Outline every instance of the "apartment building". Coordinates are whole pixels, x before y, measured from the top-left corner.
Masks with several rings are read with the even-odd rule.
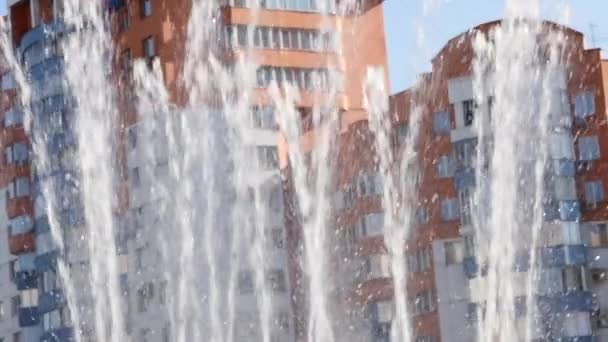
[[[336,8],[330,6],[326,15],[311,1],[261,2],[261,8],[248,8],[246,2],[233,0],[223,2],[220,32],[221,46],[225,51],[227,65],[243,54],[250,54],[259,65],[251,108],[251,144],[263,154],[277,155],[279,162],[271,172],[265,172],[264,188],[270,193],[276,192],[282,198],[283,192],[279,170],[287,165],[286,149],[274,118],[275,114],[266,89],[273,80],[280,84],[289,82],[299,90],[301,98],[297,105],[305,127],[309,127],[312,120],[312,108],[319,99],[320,92],[312,84],[313,75],[319,76],[321,88],[329,77],[342,80],[342,85],[337,100],[341,115],[341,127],[345,128],[365,117],[362,105],[362,84],[367,66],[386,66],[386,49],[384,43],[382,8],[377,3],[367,2],[357,12],[344,17],[335,15]],[[188,14],[186,1],[122,1],[115,7],[114,26],[119,68],[128,73],[135,58],[158,60],[173,103],[179,106],[186,100],[180,83]],[[293,304],[290,294],[301,290],[300,274],[293,259],[288,263],[283,200],[273,215],[272,234],[274,243],[271,252],[272,279],[280,279],[282,295],[273,297],[274,311],[281,316],[276,319],[287,333],[277,339],[284,341],[293,340],[293,334],[303,334],[302,318],[306,311],[299,305],[303,299],[296,296]],[[125,153],[130,194],[128,200],[132,212],[147,212],[155,210],[141,200],[150,198],[140,194],[138,188],[146,189],[144,177],[139,176],[143,167],[140,159],[142,146],[138,142],[142,125],[134,111],[128,111],[123,120],[129,129]],[[249,289],[253,270],[243,269],[239,278],[240,303],[251,303],[250,308],[241,309],[240,326],[252,326],[246,322],[255,318],[253,299]],[[132,336],[147,329],[146,320],[133,321]],[[358,46],[364,43],[370,47],[369,52],[364,54],[356,52]],[[240,337],[249,341],[256,333],[245,330]],[[247,38],[247,27],[254,24],[252,42]],[[307,131],[303,136],[304,142],[312,138],[312,133]],[[139,251],[142,246],[134,245],[129,250]],[[130,263],[129,277],[136,271]],[[133,288],[130,293],[141,293],[140,289]],[[284,317],[293,317],[292,309],[298,318],[293,320]],[[130,81],[122,76],[125,85]],[[129,88],[121,93],[128,94]]]
[[[3,124],[2,130],[4,154],[2,170],[2,188],[8,195],[3,197],[3,209],[0,220],[6,230],[2,240],[1,257],[0,261],[2,272],[0,290],[1,295],[0,314],[0,335],[7,341],[14,340],[19,341],[26,332],[22,331],[20,325],[22,315],[20,291],[27,290],[26,282],[31,272],[35,269],[33,247],[31,234],[33,229],[33,220],[31,216],[20,212],[19,207],[16,203],[16,198],[29,196],[29,189],[23,189],[23,180],[20,181],[19,192],[17,192],[16,183],[24,177],[29,177],[29,163],[28,144],[23,127],[23,115],[19,109],[14,79],[11,71],[7,69],[3,63],[1,80]],[[36,335],[36,331],[31,332]]]
[[[475,105],[473,83],[473,39],[477,33],[487,33],[501,23],[497,21],[480,25],[450,40],[432,60],[432,72],[423,76],[422,84],[428,91],[420,103],[424,109],[419,143],[421,175],[415,230],[408,244],[407,256],[410,272],[408,286],[415,341],[469,341],[473,339],[476,319],[485,302],[482,291],[485,281],[484,265],[477,264],[474,248],[474,231],[471,220],[471,198],[476,185],[474,163],[478,142],[473,123],[476,118],[489,114],[487,106]],[[605,144],[606,63],[598,49],[585,49],[582,33],[545,21],[542,32],[559,32],[565,36],[565,62],[560,66],[563,83],[556,86],[563,92],[562,104],[553,116],[567,118],[554,122],[549,152],[550,178],[545,190],[552,198],[546,203],[539,255],[543,275],[538,296],[538,305],[544,318],[538,337],[566,340],[589,340],[606,338],[605,301],[606,291],[604,258],[605,206],[603,166],[605,162],[602,151]],[[410,107],[411,93],[407,91],[392,96],[392,112],[406,118]],[[522,282],[527,271],[527,257],[523,256],[519,265],[514,265]]]
[[[262,2],[262,8],[248,8],[245,2],[233,0],[223,2],[218,31],[222,32],[227,65],[247,49],[259,64],[255,94],[251,107],[251,146],[276,163],[260,176],[268,193],[275,193],[278,205],[272,217],[271,277],[281,285],[273,301],[283,335],[273,337],[281,341],[293,340],[294,334],[302,334],[304,325],[283,317],[305,317],[299,297],[292,304],[290,294],[299,291],[298,271],[288,260],[280,170],[287,165],[285,143],[277,129],[271,102],[266,90],[271,80],[289,82],[300,90],[301,99],[298,104],[305,127],[310,127],[313,106],[322,94],[311,82],[314,74],[326,85],[328,77],[341,81],[338,103],[341,129],[345,132],[365,118],[362,102],[362,85],[368,65],[387,67],[381,1],[358,2],[357,10],[342,16],[335,15],[336,8],[330,6],[326,15],[311,1]],[[66,247],[79,247],[78,235],[68,233],[67,229],[82,225],[82,209],[68,181],[74,144],[70,105],[62,85],[63,73],[62,57],[57,47],[66,31],[60,17],[61,0],[12,0],[8,2],[13,41],[19,59],[33,84],[32,108],[36,124],[48,126],[51,138],[45,146],[53,156],[53,173],[36,175],[27,167],[29,146],[21,125],[21,109],[8,101],[4,113],[10,159],[8,170],[7,218],[11,232],[7,265],[14,274],[15,290],[8,284],[9,291],[0,300],[0,308],[11,306],[21,329],[8,328],[4,337],[18,341],[66,341],[73,339],[74,331],[57,271],[58,257],[86,268],[86,260],[79,260],[76,253],[61,255],[51,237],[39,180],[49,176],[57,186],[57,203],[66,203],[59,211],[59,223],[66,232]],[[162,308],[167,305],[166,286],[154,267],[158,255],[150,237],[130,233],[150,224],[158,202],[152,201],[147,190],[153,182],[163,181],[146,175],[163,175],[167,166],[161,162],[151,166],[142,158],[146,137],[140,128],[147,123],[140,121],[134,101],[131,74],[133,60],[141,58],[159,64],[172,102],[177,112],[188,102],[181,82],[190,2],[185,0],[116,0],[107,2],[111,20],[109,27],[115,43],[114,77],[119,88],[122,126],[127,128],[117,134],[122,138],[118,159],[123,161],[122,178],[119,182],[121,225],[118,240],[123,267],[121,281],[127,317],[127,330],[131,338],[152,341],[168,341],[173,336]],[[242,269],[239,303],[251,303],[249,286],[252,270]],[[243,38],[246,25],[255,25],[253,47]],[[306,131],[302,142],[312,148],[313,135]],[[92,331],[92,326],[80,326],[79,330],[86,335]],[[247,341],[253,336],[251,331],[243,331],[242,338]],[[359,49],[364,45],[368,47],[364,54]]]

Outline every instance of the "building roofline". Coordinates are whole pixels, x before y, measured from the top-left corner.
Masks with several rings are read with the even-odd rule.
[[[438,52],[439,53],[435,54],[431,60],[433,64],[439,56],[441,56],[445,49],[452,45],[454,42],[464,38],[468,35],[478,32],[489,32],[493,28],[499,25],[505,19],[498,19],[486,22],[477,25],[455,36],[448,40]],[[584,36],[582,32],[576,30],[564,25],[548,20],[542,20],[543,27],[550,27],[560,31],[564,31],[576,35],[580,36]]]

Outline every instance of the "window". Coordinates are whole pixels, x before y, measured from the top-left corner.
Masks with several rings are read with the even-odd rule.
[[[137,135],[136,126],[133,126],[129,128],[128,133],[128,139],[130,148],[132,149],[136,148],[137,144]]]
[[[451,221],[456,220],[459,218],[460,214],[460,209],[457,198],[452,198],[450,199],[446,199],[442,201],[441,206],[441,214],[444,221]]]
[[[146,328],[142,329],[141,328],[140,335],[140,341],[143,342],[149,342],[149,338],[148,338],[150,334],[150,329]]]
[[[15,108],[11,109],[5,113],[4,117],[3,124],[5,128],[13,126],[18,126],[23,124],[23,113]]]
[[[579,154],[579,160],[584,161],[590,161],[599,159],[600,155],[600,152],[598,138],[597,136],[584,136],[579,138],[578,144]]]
[[[146,38],[145,38],[143,42],[144,54],[145,58],[149,60],[150,60],[156,56],[155,44],[154,37],[150,36]]]
[[[164,305],[166,302],[166,297],[167,281],[162,281],[159,286],[159,303]]]
[[[22,197],[28,196],[30,193],[30,183],[29,178],[25,177],[20,177],[8,184],[8,191],[7,193],[8,199],[12,199]]]
[[[289,82],[293,87],[298,87],[302,90],[316,90],[318,87],[323,89],[328,86],[329,70],[325,69],[293,68],[274,67],[268,66],[263,66],[258,69],[256,74],[257,86],[261,88],[265,88],[269,86],[272,81],[276,81],[278,86],[282,86]],[[331,73],[335,75],[335,79],[340,79],[342,75],[337,72],[333,71]]]
[[[428,291],[423,291],[417,294],[414,299],[413,304],[413,313],[416,315],[428,313],[434,310],[434,297],[432,291],[426,290]]]
[[[17,332],[13,334],[13,342],[22,342],[21,332]]]
[[[413,254],[409,256],[408,266],[412,272],[423,272],[429,270],[432,266],[432,247],[428,246],[429,247],[419,249]]]
[[[11,72],[7,72],[1,76],[1,89],[3,90],[14,89],[16,85],[15,83],[14,74]]]
[[[424,207],[419,207],[416,209],[415,218],[415,222],[418,224],[427,224],[429,219],[427,209]]]
[[[280,249],[286,248],[285,247],[285,240],[283,236],[283,230],[280,228],[273,228],[271,231],[271,236],[273,247]]]
[[[452,241],[444,243],[445,255],[445,260],[446,266],[462,263],[464,256],[464,247],[461,241]]]
[[[608,246],[608,224],[604,223],[600,224],[596,224],[591,231],[591,246],[594,247]]]
[[[433,130],[435,134],[445,134],[450,132],[451,128],[450,117],[448,112],[444,111],[440,112],[438,112],[434,113]]]
[[[18,315],[21,304],[20,302],[20,298],[19,296],[15,296],[11,298],[11,307],[12,317],[16,317]]]
[[[475,254],[476,245],[475,244],[475,239],[473,235],[465,235],[464,237],[463,235],[464,243],[464,250],[465,256],[469,257],[473,257]]]
[[[592,181],[588,182],[585,182],[584,186],[585,192],[585,199],[588,204],[594,205],[604,200],[604,190],[602,181]]]
[[[20,293],[21,298],[20,301],[21,306],[26,308],[37,307],[38,305],[38,300],[39,298],[38,293],[38,289],[34,288],[35,289],[22,290]]]
[[[270,288],[274,291],[281,292],[286,292],[286,281],[284,271],[280,269],[275,269],[277,270],[272,270],[267,273],[267,279],[269,283]]]
[[[130,178],[132,186],[137,187],[139,187],[141,183],[140,176],[139,167],[132,168]]]
[[[13,236],[30,232],[34,227],[34,222],[31,216],[27,215],[21,215],[9,220],[8,227],[9,235]]]
[[[453,177],[454,171],[454,163],[451,157],[449,156],[444,155],[439,158],[436,164],[437,166],[437,177],[440,178],[448,178]]]
[[[143,263],[144,265],[143,259],[144,247],[140,247],[135,250],[135,259],[136,269],[139,271],[143,269]]]
[[[260,163],[265,169],[278,169],[279,165],[278,151],[276,147],[272,146],[258,146],[258,155]]]
[[[242,294],[252,293],[254,288],[253,277],[253,275],[251,271],[242,271],[239,273],[238,280],[238,285],[239,293]]]
[[[7,164],[19,165],[24,163],[28,161],[29,157],[28,146],[24,143],[16,143],[11,145],[10,145],[5,148],[5,160]]]
[[[549,137],[550,142],[549,146],[552,159],[574,159],[573,142],[570,133],[566,132],[552,132]]]
[[[456,157],[460,166],[467,168],[473,167],[474,161],[476,158],[476,148],[477,142],[473,139],[470,140],[462,141],[455,144]]]
[[[472,126],[474,119],[474,115],[476,104],[475,106],[474,100],[467,100],[462,103],[463,111],[463,118],[464,126],[467,127]]]
[[[579,118],[584,118],[591,115],[595,114],[596,109],[595,104],[594,94],[591,92],[585,92],[576,96],[575,101],[575,116]]]
[[[460,217],[462,225],[468,225],[472,223],[472,215],[473,199],[471,194],[472,188],[466,188],[460,191],[459,190],[459,195],[458,202],[460,206]]]
[[[132,57],[131,50],[129,49],[125,49],[121,54],[121,67],[124,77],[129,78],[130,78],[132,67]]]
[[[62,16],[64,12],[64,1],[66,0],[54,0],[53,3],[53,11],[55,20],[59,20]]]
[[[9,267],[8,272],[9,270],[9,278],[11,282],[15,282],[16,278],[16,260],[11,260],[8,265]]]
[[[369,280],[373,279],[386,278],[390,277],[390,271],[391,265],[389,256],[385,254],[376,254],[368,257],[366,261],[367,262],[368,274],[367,279]]]
[[[564,291],[572,291],[583,290],[583,279],[582,272],[583,272],[581,267],[574,266],[570,266],[562,269],[562,282]]]
[[[408,124],[405,122],[400,122],[395,124],[395,129],[394,127],[395,133],[395,146],[399,147],[404,145],[406,141],[408,130]]]
[[[41,20],[40,13],[39,0],[32,0],[31,2],[30,0],[31,21],[32,27],[35,27],[39,25]]]
[[[284,312],[280,312],[275,319],[275,323],[279,330],[283,331],[287,331],[289,328],[289,316],[288,314]]]
[[[0,301],[0,321],[2,321],[4,320],[6,315],[5,311],[4,302],[2,301]]]
[[[137,290],[137,298],[138,312],[141,313],[145,312],[154,297],[154,283],[147,283]]]
[[[257,106],[252,109],[252,115],[253,127],[263,129],[276,129],[277,127],[274,115],[274,107],[267,106],[257,107]]]
[[[141,13],[142,17],[147,17],[151,16],[152,12],[152,0],[141,0]]]
[[[130,26],[131,22],[131,18],[128,4],[118,11],[119,31],[124,32],[128,30]]]
[[[360,236],[378,236],[383,234],[384,228],[384,213],[374,213],[370,214],[364,216],[361,220],[360,228],[361,232],[360,231]]]

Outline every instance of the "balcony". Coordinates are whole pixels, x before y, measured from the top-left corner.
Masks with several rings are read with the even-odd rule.
[[[50,312],[59,308],[63,306],[66,302],[65,296],[61,290],[55,290],[47,292],[41,294],[39,301],[38,311],[41,315]]]
[[[15,273],[15,282],[18,290],[25,290],[30,289],[37,288],[37,278],[38,274],[34,271],[20,271]]]
[[[469,167],[463,168],[461,167],[456,170],[454,174],[454,180],[455,186],[457,190],[462,190],[468,187],[471,187],[475,185],[475,169]]]
[[[15,255],[32,252],[35,250],[35,237],[34,233],[28,233],[12,236],[9,239],[9,249],[11,254]]]
[[[57,251],[54,251],[40,255],[37,256],[35,262],[36,270],[40,273],[42,273],[52,269],[56,268],[57,256],[58,258],[59,252]]]
[[[545,314],[552,314],[562,312],[591,312],[597,309],[597,303],[593,293],[589,291],[580,291],[570,291],[551,296],[543,296],[538,299],[538,306],[540,311]]]
[[[582,266],[587,263],[587,248],[583,245],[562,245],[564,246],[549,247],[543,248],[541,252],[543,265],[545,267],[562,267],[570,265]]]
[[[40,321],[40,315],[39,315],[37,307],[29,307],[27,308],[20,308],[19,311],[19,325],[22,327],[26,327],[38,325]]]
[[[588,267],[594,269],[608,269],[608,247],[600,247],[598,248],[588,248],[587,253]]]
[[[61,74],[63,71],[63,58],[59,56],[54,56],[46,59],[32,66],[29,71],[30,78],[33,80],[40,81],[49,75],[57,74]]]
[[[553,175],[563,177],[574,177],[576,173],[576,168],[574,160],[564,159],[552,159],[552,165]]]
[[[577,222],[581,220],[581,215],[580,202],[576,200],[565,200],[559,202],[559,214],[560,220],[565,221],[572,221]]]
[[[474,257],[465,257],[463,260],[463,266],[465,275],[470,279],[477,277],[477,276],[479,272],[479,266],[476,261]]]

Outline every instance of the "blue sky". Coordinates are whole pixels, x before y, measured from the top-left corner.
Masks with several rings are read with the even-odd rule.
[[[392,93],[402,90],[411,85],[417,74],[430,70],[429,61],[449,39],[480,23],[501,18],[504,8],[505,0],[385,0],[385,23],[389,56],[389,63]],[[562,22],[585,34],[588,46],[591,46],[591,24],[595,25],[596,47],[602,47],[608,51],[608,21],[606,17],[608,10],[608,0],[541,0],[541,14],[545,18]],[[437,4],[426,17],[423,12],[423,1],[433,2]],[[556,19],[563,18],[564,11],[559,8],[568,8],[569,18],[567,22]]]
[[[411,85],[417,74],[430,70],[429,60],[450,38],[480,23],[496,19],[502,16],[505,0],[385,0],[385,24],[389,56],[389,64],[392,92],[403,90]],[[559,8],[565,5],[569,8],[569,22],[562,22],[584,33],[587,37],[588,46],[591,46],[591,25],[595,25],[596,47],[602,47],[608,51],[608,21],[605,17],[608,13],[608,0],[542,0],[542,13],[545,18],[555,20],[562,17]],[[435,7],[426,17],[423,12],[423,5],[425,3],[436,3]],[[0,0],[0,14],[5,12],[6,0]]]

